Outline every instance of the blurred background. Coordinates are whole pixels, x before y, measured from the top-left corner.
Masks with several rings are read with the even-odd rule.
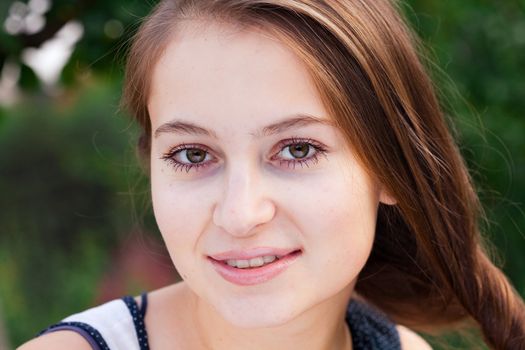
[[[178,278],[164,249],[149,206],[148,183],[136,159],[135,149],[137,130],[131,119],[118,109],[126,44],[141,19],[156,1],[128,0],[97,1],[89,0],[1,0],[0,5],[0,350],[15,348],[50,324],[72,313],[125,294],[135,294],[171,283]],[[460,146],[474,177],[488,216],[485,235],[498,248],[499,263],[521,295],[525,295],[525,106],[525,0],[407,0],[402,3],[406,15],[421,38],[429,60],[428,64],[448,115],[455,126]],[[470,348],[460,337],[449,336],[444,340],[430,339],[437,348]]]

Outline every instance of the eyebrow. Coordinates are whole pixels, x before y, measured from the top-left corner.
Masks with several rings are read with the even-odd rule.
[[[264,136],[268,136],[280,133],[294,128],[298,128],[316,124],[335,126],[335,123],[331,120],[321,118],[306,114],[297,114],[290,118],[282,120],[264,127],[260,130],[250,134],[257,138]],[[155,130],[155,138],[164,133],[173,133],[189,135],[197,135],[208,136],[218,139],[217,134],[213,131],[197,125],[191,122],[175,119],[174,120],[164,123]]]

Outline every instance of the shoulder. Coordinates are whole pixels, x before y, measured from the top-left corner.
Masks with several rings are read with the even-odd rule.
[[[79,334],[72,331],[68,331],[64,330],[46,334],[36,338],[20,346],[17,350],[59,350],[63,349],[92,350],[91,345],[81,336]]]
[[[432,350],[431,346],[420,336],[416,333],[408,328],[398,325],[396,327],[398,331],[400,339],[401,345],[402,350]]]
[[[92,350],[92,343],[95,343],[103,348],[107,347],[112,348],[130,348],[128,347],[117,347],[123,345],[128,345],[130,336],[134,334],[135,330],[131,314],[126,305],[122,299],[116,299],[103,304],[80,312],[67,317],[60,322],[53,325],[42,331],[37,337],[22,345],[19,349],[23,350],[44,349],[69,349]]]

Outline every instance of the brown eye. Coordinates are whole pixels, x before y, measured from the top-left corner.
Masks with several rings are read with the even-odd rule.
[[[317,164],[321,155],[325,156],[328,152],[324,145],[311,139],[304,139],[293,138],[284,140],[279,143],[280,151],[272,157],[272,160],[277,160],[281,166],[283,165],[294,168],[299,165],[308,167],[312,164]]]
[[[161,158],[163,160],[170,164],[178,171],[186,170],[187,174],[191,170],[198,171],[202,170],[216,162],[214,158],[207,148],[196,145],[182,144],[164,154]]]
[[[288,146],[291,155],[299,159],[304,158],[308,155],[310,147],[311,146],[307,143],[299,143]]]
[[[207,152],[203,150],[194,148],[191,148],[186,150],[186,156],[188,160],[192,163],[199,163],[205,160]]]

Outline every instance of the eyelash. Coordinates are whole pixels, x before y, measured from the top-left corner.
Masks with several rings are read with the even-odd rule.
[[[298,144],[306,144],[314,148],[315,152],[313,155],[307,158],[297,159],[283,159],[279,160],[279,165],[285,164],[289,169],[292,165],[294,170],[297,165],[310,167],[309,166],[311,162],[318,163],[320,155],[326,155],[327,149],[319,143],[311,139],[302,139],[293,137],[289,139],[284,140],[279,143],[279,151],[277,154],[282,152],[287,147]],[[208,149],[200,145],[192,144],[181,144],[164,154],[160,159],[166,161],[178,171],[186,170],[187,174],[192,169],[197,170],[195,171],[201,170],[208,166],[216,161],[211,161],[199,163],[184,163],[180,162],[175,159],[176,154],[183,151],[191,149],[196,149],[204,151],[206,155],[209,154]],[[310,148],[308,152],[310,154]],[[275,154],[272,159],[275,157]]]

